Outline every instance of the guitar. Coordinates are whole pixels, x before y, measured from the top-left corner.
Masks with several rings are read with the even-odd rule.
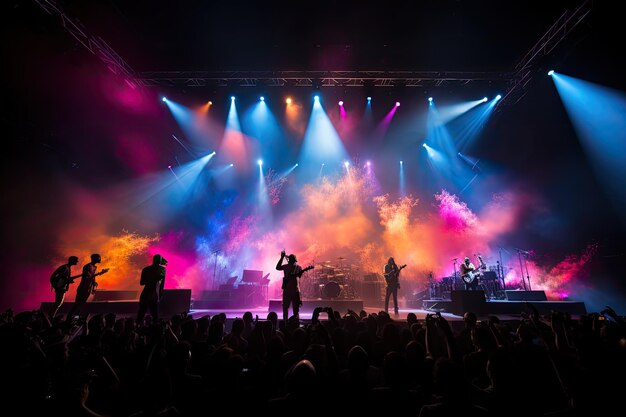
[[[297,273],[293,274],[293,273],[283,278],[283,282],[281,288],[283,291],[286,287],[288,282],[295,278],[299,278],[306,272],[315,268],[312,264],[302,269]]]
[[[387,284],[388,287],[395,287],[400,288],[399,279],[398,279],[400,271],[408,265],[405,264],[401,266],[395,271],[393,271],[387,274],[385,274],[385,280]]]
[[[63,289],[67,292],[69,285],[73,283],[75,279],[82,277],[82,273],[77,275],[68,277],[67,280],[60,278],[53,284],[51,283],[53,289],[58,290]]]
[[[486,267],[485,263],[480,255],[477,255],[478,258],[480,262],[480,264],[476,269],[469,271],[465,274],[462,277],[463,281],[468,284],[471,284],[474,280],[483,275],[483,271]]]

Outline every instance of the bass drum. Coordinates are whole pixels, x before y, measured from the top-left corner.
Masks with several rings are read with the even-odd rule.
[[[330,281],[324,285],[323,292],[323,294],[325,298],[338,298],[341,292],[341,287],[338,283],[334,281]]]

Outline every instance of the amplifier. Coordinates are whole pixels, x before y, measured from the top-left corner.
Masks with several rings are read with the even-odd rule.
[[[495,271],[485,271],[480,279],[483,281],[494,281],[498,279],[498,277]]]

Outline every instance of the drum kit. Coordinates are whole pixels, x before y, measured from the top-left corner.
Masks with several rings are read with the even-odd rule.
[[[499,299],[504,297],[504,287],[500,275],[504,273],[499,262],[495,265],[485,265],[484,271],[479,278],[479,286],[485,293],[487,299]],[[429,279],[429,291],[431,299],[450,299],[451,290],[464,290],[465,286],[463,281],[458,274],[457,276],[452,275],[444,277],[439,280]]]
[[[316,264],[315,269],[315,274],[312,274],[310,283],[306,286],[306,290],[303,295],[306,297],[328,299],[345,299],[354,298],[353,273],[357,268],[346,262],[346,258],[342,257],[338,257],[335,262],[329,260]]]

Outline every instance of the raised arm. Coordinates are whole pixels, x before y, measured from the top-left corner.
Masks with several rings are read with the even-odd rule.
[[[284,249],[281,253],[281,256],[278,262],[277,261],[276,269],[279,270],[283,270],[282,263],[286,255]]]

